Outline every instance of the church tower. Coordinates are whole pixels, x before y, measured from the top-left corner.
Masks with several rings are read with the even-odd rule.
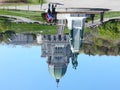
[[[65,35],[63,31],[64,30],[65,22],[64,20],[59,20],[57,26],[58,33],[55,35],[42,35],[42,47],[41,45],[42,52],[41,57],[47,57],[48,69],[51,75],[56,81],[57,85],[58,84],[60,80],[65,74],[67,70],[67,65],[68,67],[69,60],[72,54],[71,50],[70,49],[69,39],[69,35]]]

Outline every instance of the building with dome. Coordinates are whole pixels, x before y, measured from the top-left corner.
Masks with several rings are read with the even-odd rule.
[[[73,68],[77,69],[76,68],[78,64],[76,56],[74,53],[72,53],[69,41],[69,35],[65,35],[64,32],[64,27],[66,23],[66,21],[61,19],[61,20],[58,21],[57,27],[57,31],[58,31],[56,35],[42,35],[40,36],[41,48],[42,54],[41,52],[41,57],[46,57],[47,59],[48,69],[51,75],[56,81],[56,82],[58,86],[58,82],[59,84],[61,78],[66,74],[68,65],[70,61],[70,59],[71,57]],[[39,34],[38,37],[39,39]]]
[[[69,39],[69,35],[65,35],[63,31],[64,30],[65,22],[64,20],[60,20],[59,22],[58,20],[58,24],[57,28],[58,32],[56,35],[43,35],[41,36],[42,40],[42,44],[41,46],[42,52],[41,57],[47,57],[48,69],[52,77],[56,80],[57,84],[58,84],[60,80],[65,74],[67,70],[67,67],[69,63],[69,60],[72,55],[72,53],[70,49]]]

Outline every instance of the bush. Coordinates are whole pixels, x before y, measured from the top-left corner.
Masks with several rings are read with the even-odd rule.
[[[98,32],[99,36],[103,37],[105,40],[105,38],[111,40],[115,40],[119,38],[120,38],[120,21],[118,20],[111,20],[107,22],[106,22],[100,26],[98,28]]]

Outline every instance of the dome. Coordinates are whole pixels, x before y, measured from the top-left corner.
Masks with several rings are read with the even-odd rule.
[[[57,63],[59,64],[51,65],[48,66],[50,74],[52,75],[52,77],[56,79],[57,80],[58,80],[64,76],[66,72],[67,68],[67,65],[65,64],[61,64]]]

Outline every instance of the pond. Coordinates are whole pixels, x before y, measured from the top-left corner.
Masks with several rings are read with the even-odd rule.
[[[96,53],[96,55],[94,51],[94,54],[84,53],[85,51],[88,52],[94,48],[89,46],[87,47],[91,49],[89,51],[86,46],[89,45],[84,43],[82,47],[86,48],[87,50],[82,50],[77,57],[77,61],[73,59],[73,55],[70,49],[69,39],[69,35],[62,35],[60,36],[56,34],[57,35],[45,35],[29,33],[20,33],[10,35],[9,42],[5,43],[1,43],[0,48],[0,54],[1,58],[0,63],[0,85],[1,85],[0,89],[3,90],[49,90],[50,87],[53,90],[57,90],[55,89],[62,90],[67,89],[71,90],[75,89],[82,90],[104,90],[108,89],[111,90],[116,89],[116,90],[120,89],[119,82],[120,84],[120,55],[120,51],[118,50],[118,46],[116,50],[110,48],[110,52],[104,53],[104,47],[102,53],[103,54]],[[61,37],[60,39],[58,38]]]
[[[43,34],[39,33],[25,32],[17,33],[11,30],[8,30],[0,33],[0,58],[1,56],[0,63],[0,89],[3,90],[58,90],[74,90],[72,89],[79,90],[119,90],[120,88],[119,84],[120,82],[120,45],[119,40],[115,41],[117,42],[113,44],[109,40],[105,40],[101,38],[93,38],[92,34],[86,32],[83,37],[83,32],[77,32],[75,36],[78,35],[80,39],[77,43],[76,38],[73,34],[74,30],[73,30],[71,34],[72,35],[64,34],[64,29],[61,25],[61,24],[57,26],[58,30],[56,34]],[[77,50],[75,50],[75,47],[77,47]],[[76,44],[71,44],[74,43]]]

